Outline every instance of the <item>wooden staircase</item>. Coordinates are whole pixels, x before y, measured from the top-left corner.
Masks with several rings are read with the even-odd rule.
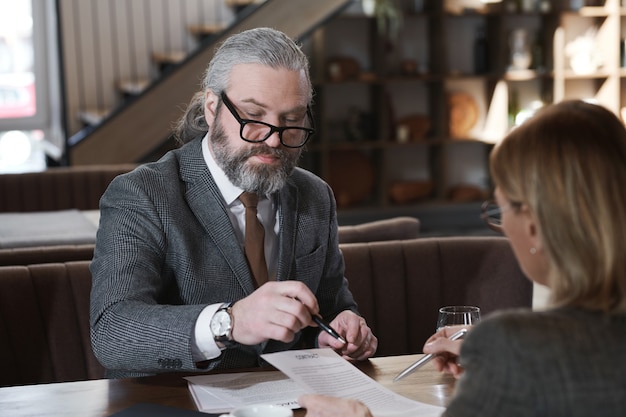
[[[184,62],[189,55],[189,50],[179,50],[155,51],[150,54],[151,63],[156,67],[158,74],[162,75]],[[124,102],[131,100],[142,93],[158,80],[146,77],[136,77],[120,80],[116,83],[116,87]],[[187,26],[188,33],[201,45],[208,42],[210,38],[218,35],[229,26],[224,23],[216,23],[212,24],[191,24]],[[81,110],[78,116],[82,123],[89,131],[101,123],[115,111],[114,107],[97,108],[89,108]],[[246,7],[257,5],[267,0],[224,0],[224,3],[233,10],[236,14],[243,13]]]
[[[188,56],[181,56],[174,53],[153,56],[165,69],[164,75],[155,83],[143,80],[135,80],[131,82],[121,82],[119,86],[130,99],[125,105],[109,114],[101,114],[91,117],[94,123],[70,138],[67,151],[70,165],[80,165],[142,162],[155,157],[172,146],[171,133],[172,126],[182,114],[182,110],[199,87],[199,81],[213,55],[215,45],[235,33],[256,27],[266,26],[278,29],[295,39],[301,39],[350,4],[351,0],[267,0],[248,13],[243,12],[233,25],[225,29],[214,26],[196,26],[189,29],[196,36],[211,38],[210,42],[204,41],[201,48]],[[232,7],[243,7],[243,3],[250,0],[228,0]]]

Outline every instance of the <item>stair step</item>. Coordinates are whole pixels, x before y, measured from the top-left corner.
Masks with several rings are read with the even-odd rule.
[[[167,71],[174,67],[183,61],[187,56],[187,52],[183,51],[172,51],[168,52],[152,52],[152,59],[155,64],[157,64],[158,70],[162,73]]]
[[[152,52],[152,60],[156,63],[164,65],[171,64],[177,64],[183,61],[187,57],[187,52],[183,51],[172,51],[168,52]]]
[[[193,35],[199,37],[214,35],[219,33],[226,29],[227,26],[223,24],[203,24],[201,25],[192,25],[188,26],[188,31]]]
[[[259,4],[264,2],[266,0],[226,0],[225,4],[229,7],[233,8],[235,12],[235,13],[239,13],[247,7],[253,4]]]
[[[135,80],[122,80],[118,82],[118,86],[119,91],[126,95],[131,95],[129,96],[137,95],[144,91],[152,82],[150,79],[139,79]]]
[[[226,0],[226,5],[230,7],[242,7],[257,3],[261,3],[265,1],[263,0]]]
[[[112,110],[110,109],[86,109],[79,112],[79,118],[82,123],[87,126],[94,126],[99,124],[107,117],[111,114]]]

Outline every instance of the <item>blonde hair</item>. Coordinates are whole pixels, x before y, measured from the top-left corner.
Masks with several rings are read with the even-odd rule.
[[[623,189],[626,184],[626,129],[620,120],[611,112],[603,107],[576,100],[571,100],[548,106],[527,122],[513,130],[493,151],[490,157],[490,168],[494,182],[509,200],[525,203],[536,221],[550,267],[548,278],[552,292],[553,306],[572,306],[612,313],[626,312],[626,194]]]

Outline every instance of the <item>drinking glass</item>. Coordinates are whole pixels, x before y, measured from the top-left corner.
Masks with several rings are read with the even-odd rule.
[[[439,308],[437,327],[437,332],[444,327],[459,325],[472,325],[477,323],[480,319],[480,308],[475,306],[447,306]]]

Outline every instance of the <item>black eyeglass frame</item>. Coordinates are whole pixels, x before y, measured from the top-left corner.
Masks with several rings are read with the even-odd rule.
[[[507,208],[511,208],[515,210],[519,210],[523,207],[523,202],[511,201],[503,207],[499,206],[494,199],[490,199],[483,202],[481,206],[481,218],[490,229],[499,233],[503,233],[503,230],[501,220],[502,212]]]
[[[223,90],[220,95],[223,102],[229,111],[240,125],[240,138],[245,141],[251,143],[258,143],[263,142],[269,138],[274,132],[278,132],[279,139],[282,145],[288,148],[299,148],[304,146],[308,141],[312,135],[316,133],[312,113],[309,106],[307,106],[307,115],[311,124],[311,128],[296,126],[275,126],[265,122],[251,119],[245,119],[240,117],[234,105]],[[271,128],[264,138],[256,140],[245,138],[243,134],[244,128],[249,123],[259,124]],[[284,143],[282,135],[285,130],[293,130],[296,129],[302,131],[306,134],[302,144],[295,146]]]

